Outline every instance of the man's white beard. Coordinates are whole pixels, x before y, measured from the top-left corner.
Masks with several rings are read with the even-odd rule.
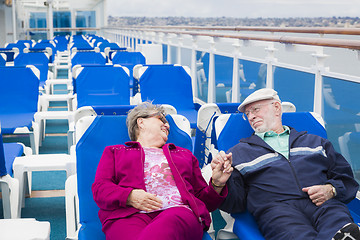
[[[275,118],[275,110],[272,108],[271,108],[263,119],[263,124],[255,128],[253,126],[253,130],[257,133],[263,133],[269,131],[275,130],[276,123]]]

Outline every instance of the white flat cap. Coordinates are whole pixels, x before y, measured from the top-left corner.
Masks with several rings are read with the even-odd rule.
[[[240,112],[244,112],[244,107],[245,109],[246,105],[262,100],[270,100],[272,99],[281,102],[279,97],[276,91],[272,89],[268,88],[263,88],[256,91],[251,94],[242,102],[238,108],[238,109]]]

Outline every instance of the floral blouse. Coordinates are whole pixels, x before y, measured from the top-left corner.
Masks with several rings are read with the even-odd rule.
[[[163,206],[160,210],[163,210],[172,207],[183,206],[187,207],[182,201],[179,191],[175,183],[173,176],[166,158],[161,148],[149,148],[145,147],[144,150],[145,154],[145,158],[144,171],[146,191],[155,195],[162,200]]]

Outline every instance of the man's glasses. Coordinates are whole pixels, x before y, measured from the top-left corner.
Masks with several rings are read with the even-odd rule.
[[[269,103],[257,104],[247,109],[243,114],[244,121],[245,120],[247,120],[250,113],[255,114],[259,113],[262,107],[269,104],[273,104],[275,102],[273,102]]]
[[[156,113],[151,114],[145,117],[142,118],[147,118],[156,117],[161,120],[164,124],[168,123],[168,122],[164,114],[160,112],[156,112]]]

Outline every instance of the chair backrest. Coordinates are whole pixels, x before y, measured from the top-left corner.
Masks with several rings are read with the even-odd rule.
[[[132,65],[141,64],[145,64],[145,58],[142,53],[138,52],[128,52],[124,51],[122,52],[115,52],[113,56],[112,55],[112,60],[113,64],[121,64],[119,65],[126,64],[134,64]]]
[[[146,65],[144,73],[140,76],[139,81],[141,97],[142,101],[146,101],[149,100],[156,104],[169,104],[176,108],[179,114],[183,115],[188,118],[193,128],[196,128],[197,112],[193,101],[192,84],[190,75],[187,72],[182,66],[166,65]]]
[[[145,72],[141,75],[139,80],[141,96],[143,101],[150,100],[154,100],[154,104],[169,104],[173,106],[177,109],[189,109],[194,108],[192,88],[190,75],[188,74],[182,66],[166,65],[147,65]]]
[[[112,62],[112,58],[115,53],[118,52],[122,52],[127,51],[127,48],[125,47],[119,47],[119,45],[115,43],[110,43],[108,47],[107,45],[103,46],[104,48],[104,50],[101,50],[102,45],[99,46],[100,50],[104,52],[106,55],[109,61]]]
[[[30,47],[24,44],[26,43],[9,43],[5,45],[5,48],[10,49],[16,48],[18,49],[21,54],[25,48]]]
[[[79,197],[80,224],[83,225],[79,231],[79,240],[84,239],[88,240],[93,239],[95,240],[106,239],[101,229],[101,224],[98,218],[98,207],[93,199],[91,190],[91,186],[95,178],[96,169],[104,149],[108,145],[122,144],[129,140],[126,124],[126,116],[107,116],[85,117],[79,120],[78,124],[85,120],[93,119],[91,124],[79,140],[76,146],[77,168],[78,193]],[[177,127],[172,120],[171,116],[167,116],[170,126],[169,142],[186,148],[192,145],[190,136],[179,129]]]
[[[129,76],[126,68],[121,67],[118,65],[113,66],[111,65],[105,65],[101,66],[88,66],[80,68],[79,71],[80,72],[76,77],[75,81],[77,97],[78,107],[86,106],[90,106],[123,105],[130,105],[130,97]]]
[[[62,52],[67,50],[67,46],[69,41],[66,36],[56,36],[54,39],[54,43],[55,41],[57,51],[61,51]]]
[[[120,47],[117,43],[111,42],[103,42],[98,45],[98,46],[101,52],[105,52],[105,49],[108,48],[110,49],[108,50],[120,50]],[[121,49],[125,50],[127,48],[121,48]]]
[[[48,77],[49,65],[49,57],[46,53],[42,52],[30,52],[26,53],[21,53],[16,56],[14,60],[14,65],[17,66],[23,66],[32,65],[36,67],[40,72],[40,85],[41,87],[45,85],[45,81],[46,81]]]
[[[79,65],[105,65],[106,63],[106,59],[103,53],[90,51],[86,51],[82,52],[77,52],[71,55],[71,62],[72,66]]]
[[[41,51],[43,52],[47,52],[49,56],[49,62],[52,63],[53,63],[54,57],[57,51],[55,43],[53,41],[49,41],[47,42],[39,42],[35,44],[32,48],[29,48],[29,51],[32,52],[37,52]]]
[[[15,112],[37,112],[38,93],[39,79],[35,74],[31,68],[27,67],[0,67],[0,108],[0,114]]]
[[[2,128],[3,134],[12,133],[16,127],[25,127],[17,125],[22,121],[22,116],[29,115],[32,120],[34,115],[37,111],[38,99],[39,78],[35,74],[31,68],[27,67],[0,67],[0,120],[2,123]],[[6,121],[14,115],[18,116],[10,121]],[[31,119],[27,127],[31,128]]]
[[[215,131],[217,135],[217,145],[218,149],[226,151],[230,148],[238,143],[241,138],[249,137],[254,131],[249,124],[248,121],[243,119],[242,114],[238,113],[239,114],[230,114],[228,119],[225,124],[220,123],[218,127],[217,122],[222,119],[217,119],[215,123]],[[283,113],[283,124],[294,128],[298,131],[306,131],[309,133],[321,136],[322,137],[327,138],[326,130],[320,122],[314,117],[312,113],[308,112],[291,112],[289,113]]]

